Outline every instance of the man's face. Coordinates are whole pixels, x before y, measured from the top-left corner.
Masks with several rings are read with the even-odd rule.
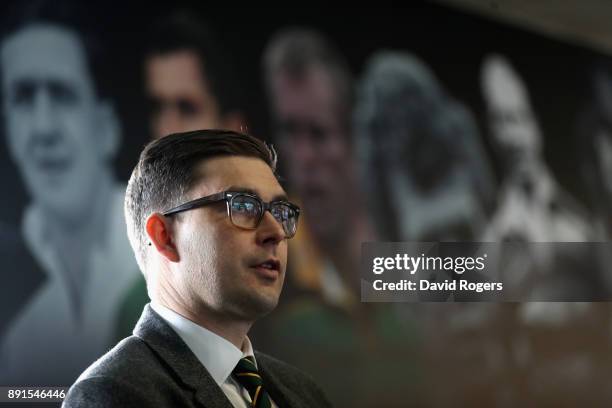
[[[228,216],[225,203],[221,202],[186,212],[175,221],[176,241],[182,266],[179,274],[173,275],[174,285],[192,304],[203,306],[225,316],[247,320],[253,320],[269,312],[276,306],[283,284],[287,259],[287,244],[282,227],[267,210],[257,230],[240,229],[232,224]],[[267,163],[259,159],[243,157],[220,157],[205,161],[198,168],[198,174],[204,175],[190,192],[190,200],[227,190],[249,190],[267,202],[286,196]],[[270,260],[277,263],[277,270],[262,269],[259,265]]]
[[[146,78],[146,91],[151,103],[150,127],[154,138],[158,138],[172,133],[203,129],[209,129],[222,128],[220,112],[217,101],[212,93],[208,83],[202,74],[203,68],[197,55],[193,51],[186,50],[162,54],[156,54],[148,58],[145,64]]]
[[[82,44],[72,32],[58,26],[48,25],[32,25],[14,33],[2,44],[1,53],[2,75],[2,99],[9,149],[35,202],[56,213],[70,216],[83,215],[89,207],[105,156],[100,145],[98,107],[93,85],[88,69]]]
[[[517,164],[527,159],[537,156],[541,149],[541,139],[539,127],[530,105],[525,85],[510,66],[504,63],[495,61],[489,64],[483,72],[483,83],[485,100],[488,106],[490,126],[494,140],[501,150],[509,165]]]
[[[272,90],[274,116],[278,126],[277,135],[279,146],[286,163],[288,179],[301,200],[310,221],[309,226],[318,237],[337,238],[342,226],[342,220],[346,211],[342,210],[350,199],[347,192],[352,174],[352,162],[348,131],[343,125],[340,118],[338,102],[331,79],[323,69],[318,67],[311,67],[304,76],[297,78],[282,73],[273,79]]]

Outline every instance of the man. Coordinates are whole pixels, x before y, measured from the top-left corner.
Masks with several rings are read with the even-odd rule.
[[[543,137],[536,113],[533,109],[527,85],[524,80],[506,57],[492,53],[484,59],[481,72],[481,82],[483,97],[486,106],[491,138],[503,170],[502,181],[498,203],[489,225],[484,233],[483,241],[511,241],[519,243],[536,242],[585,242],[594,239],[594,234],[585,209],[560,185],[543,157]],[[550,282],[550,272],[559,270],[558,255],[552,250],[541,250],[519,257],[514,254],[506,255],[521,262],[504,262],[504,269],[499,270],[507,277],[505,289],[510,290],[522,290],[527,281],[533,286],[535,282]],[[527,307],[584,307],[568,304],[563,305],[550,302],[546,304],[529,303]],[[534,312],[529,316],[547,319],[553,314]],[[571,291],[572,285],[566,285],[567,290]]]
[[[586,210],[559,184],[543,156],[544,138],[530,95],[527,83],[508,58],[499,54],[486,55],[482,64],[481,83],[491,138],[502,165],[502,183],[498,204],[484,237],[484,241],[513,242],[500,248],[499,256],[499,270],[504,279],[504,289],[518,293],[556,293],[566,296],[581,293],[596,293],[605,286],[594,279],[595,262],[588,257],[578,256],[561,245],[554,247],[538,246],[532,242],[588,242],[595,238]],[[593,382],[601,376],[600,356],[594,357],[591,350],[601,350],[606,341],[599,333],[593,336],[590,328],[601,327],[605,322],[606,311],[596,303],[578,302],[523,302],[512,308],[502,308],[507,326],[503,332],[513,334],[504,340],[507,344],[503,359],[516,367],[522,366],[519,376],[528,384],[545,378],[550,385],[541,388],[537,399],[546,401],[543,397],[573,402],[580,393],[576,393],[575,376],[570,378],[563,375],[574,361],[582,361],[581,382]],[[518,350],[531,350],[532,358],[527,361],[520,360]],[[574,265],[578,265],[588,273],[575,274]],[[580,324],[590,329],[576,330]],[[584,405],[576,402],[568,405]],[[523,394],[524,390],[513,391]]]
[[[238,131],[246,128],[246,122],[238,103],[236,79],[232,72],[228,57],[224,55],[204,23],[197,18],[194,13],[177,12],[153,24],[145,58],[145,87],[150,106],[150,128],[154,139],[173,133],[201,129],[230,129]]]
[[[291,274],[298,294],[285,303],[285,307],[266,322],[269,326],[266,346],[284,359],[317,376],[334,404],[350,407],[395,406],[409,394],[413,397],[416,390],[411,379],[419,369],[415,357],[413,319],[399,314],[388,305],[360,303],[361,291],[359,273],[362,242],[376,241],[374,229],[366,210],[357,167],[357,158],[352,135],[352,120],[354,95],[352,74],[344,58],[326,38],[311,29],[293,28],[281,31],[270,40],[264,55],[264,70],[278,144],[286,160],[288,181],[294,194],[300,198],[308,218],[291,246]]]
[[[301,201],[308,215],[308,223],[304,226],[311,238],[305,235],[298,238],[299,244],[292,248],[303,263],[295,262],[294,269],[299,286],[322,291],[327,301],[342,307],[353,306],[359,295],[359,279],[356,279],[362,242],[373,240],[374,233],[367,216],[357,178],[357,171],[351,132],[351,119],[354,95],[352,75],[345,60],[323,36],[309,29],[294,28],[282,31],[272,38],[264,53],[264,73],[279,147],[287,159],[287,177],[293,192]],[[312,253],[319,253],[319,266],[312,262]]]
[[[171,135],[151,142],[144,150],[128,184],[125,202],[125,210],[130,242],[146,280],[152,303],[146,306],[132,336],[124,340],[87,370],[70,390],[64,403],[65,407],[137,406],[142,407],[248,407],[312,407],[329,406],[324,396],[310,379],[286,364],[253,350],[247,334],[252,324],[275,307],[283,285],[287,258],[287,242],[296,232],[299,208],[289,202],[275,175],[276,158],[274,152],[258,139],[231,131],[203,130]]]
[[[405,52],[386,51],[376,53],[369,58],[359,89],[355,117],[355,129],[365,164],[364,181],[380,224],[388,226],[385,236],[390,240],[405,241],[473,241],[480,235],[486,224],[486,215],[494,200],[493,176],[472,115],[462,103],[449,96],[429,67],[415,56]]]
[[[105,351],[118,336],[116,331],[125,297],[141,278],[130,251],[126,250],[127,236],[123,227],[122,203],[123,189],[115,180],[111,166],[120,144],[119,125],[112,106],[95,81],[91,70],[100,66],[99,54],[87,46],[89,37],[81,32],[63,4],[41,4],[14,22],[0,46],[0,62],[2,70],[2,105],[9,151],[21,174],[32,201],[24,211],[22,230],[28,252],[44,270],[46,279],[7,328],[0,344],[0,384],[29,385],[69,385],[87,365]],[[11,279],[21,279],[17,270]]]
[[[477,240],[484,228],[495,197],[493,177],[473,116],[465,104],[451,96],[426,62],[407,51],[378,51],[368,58],[358,89],[354,119],[356,135],[365,169],[364,180],[378,223],[385,226],[385,238],[391,241],[448,241],[469,242]],[[491,334],[491,308],[476,302],[422,303],[409,306],[419,324],[420,335],[424,340],[418,354],[426,363],[428,369],[420,388],[426,389],[436,384],[447,384],[432,395],[424,398],[430,406],[444,406],[455,400],[457,405],[468,406],[475,405],[456,390],[468,388],[486,401],[493,389],[489,355],[481,350],[497,346]],[[418,294],[420,301],[445,300],[450,293]],[[446,345],[460,343],[462,348],[461,354]],[[457,367],[469,375],[457,378]],[[456,293],[453,298],[460,301],[463,295]],[[473,279],[480,279],[479,275],[469,275]]]
[[[532,107],[527,87],[520,75],[504,56],[493,54],[486,57],[483,63],[481,74],[481,81],[483,96],[486,106],[491,137],[503,168],[503,178],[499,204],[488,229],[484,236],[485,241],[497,241],[512,240],[526,242],[579,242],[588,241],[592,236],[592,230],[587,218],[585,209],[568,193],[559,184],[543,158],[543,138],[536,114]]]

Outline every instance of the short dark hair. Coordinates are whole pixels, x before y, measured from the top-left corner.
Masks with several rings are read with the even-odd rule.
[[[276,175],[276,154],[273,148],[255,137],[227,130],[199,130],[172,134],[150,142],[144,149],[128,183],[125,200],[125,214],[129,239],[140,267],[145,276],[147,238],[145,230],[146,218],[154,212],[160,212],[180,204],[197,180],[194,170],[202,161],[216,157],[235,156],[254,157],[264,161]]]
[[[318,32],[308,28],[295,27],[282,30],[274,35],[266,47],[263,59],[264,77],[269,94],[273,78],[284,72],[294,79],[302,79],[312,67],[321,67],[331,78],[331,82],[338,100],[341,114],[345,125],[349,130],[351,126],[351,118],[354,101],[354,82],[352,73],[348,63],[343,56],[330,41]]]
[[[221,114],[241,110],[238,91],[237,78],[232,68],[232,64],[229,55],[223,52],[220,43],[208,25],[193,11],[179,10],[154,22],[150,29],[144,55],[145,60],[156,55],[164,55],[185,50],[193,52],[199,60],[202,78],[210,88],[212,94],[219,106]]]
[[[110,97],[109,90],[114,81],[110,78],[111,72],[108,62],[107,48],[102,45],[102,41],[96,29],[101,27],[100,14],[96,10],[92,10],[93,5],[84,5],[78,2],[69,0],[34,0],[16,4],[9,9],[2,20],[0,37],[2,42],[15,33],[23,29],[38,25],[48,25],[61,27],[75,34],[83,47],[89,74],[97,96],[103,99]]]

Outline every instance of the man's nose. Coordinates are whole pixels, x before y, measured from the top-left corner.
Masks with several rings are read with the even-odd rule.
[[[283,227],[280,222],[275,219],[273,215],[269,211],[265,211],[262,219],[257,229],[257,242],[261,245],[275,245],[281,242],[285,237],[285,233]]]
[[[174,133],[183,131],[183,125],[179,114],[177,110],[171,107],[163,107],[160,111],[155,119],[154,118],[155,126],[154,124],[155,129],[156,137],[162,137]]]
[[[32,121],[33,133],[37,138],[37,140],[47,144],[54,142],[57,134],[56,130],[57,124],[57,117],[54,111],[53,104],[50,97],[49,92],[44,89],[39,89],[36,93],[33,108],[33,114]]]
[[[292,139],[292,145],[290,149],[291,154],[293,157],[295,164],[302,168],[311,166],[316,159],[320,152],[319,152],[315,143],[310,135],[305,132],[301,132]]]

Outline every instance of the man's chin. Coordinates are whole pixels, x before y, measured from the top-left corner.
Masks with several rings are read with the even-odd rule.
[[[278,296],[267,298],[260,298],[253,302],[252,311],[257,314],[257,318],[263,317],[271,312],[275,309],[278,304]]]
[[[87,209],[83,205],[74,205],[82,202],[75,200],[68,200],[66,194],[60,194],[56,191],[40,191],[32,197],[32,201],[49,213],[52,214],[59,219],[76,221],[80,220],[86,215]]]
[[[275,309],[278,303],[279,296],[274,295],[266,296],[261,292],[258,297],[251,294],[245,295],[236,306],[236,313],[245,320],[255,321],[256,320],[267,315]]]

